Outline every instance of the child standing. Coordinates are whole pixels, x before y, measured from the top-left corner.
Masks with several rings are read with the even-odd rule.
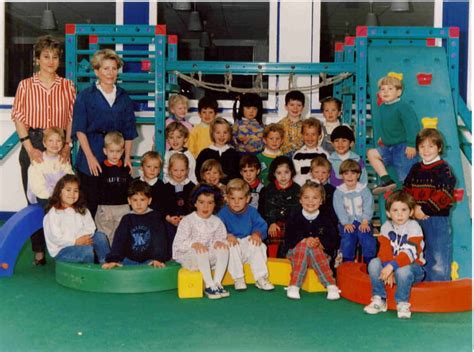
[[[360,164],[351,159],[343,161],[340,167],[340,173],[343,180],[343,184],[338,186],[334,194],[333,205],[340,223],[341,245],[341,250],[343,257],[343,261],[354,261],[357,243],[361,244],[364,262],[369,263],[372,258],[376,256],[376,241],[372,233],[370,222],[372,218],[374,209],[373,198],[371,193],[367,186],[358,182],[361,173]]]
[[[187,216],[180,222],[173,245],[173,259],[182,265],[183,268],[194,271],[198,270],[202,273],[205,285],[205,293],[209,299],[218,299],[223,297],[227,297],[231,294],[224,289],[221,283],[223,278],[228,264],[229,252],[226,239],[227,233],[225,226],[219,218],[213,214],[217,205],[219,205],[222,199],[220,191],[217,187],[206,184],[201,184],[196,187],[192,194],[192,203],[197,210]],[[211,268],[215,268],[214,277],[212,277]]]
[[[168,104],[169,111],[169,115],[165,122],[167,127],[171,122],[178,122],[182,124],[190,131],[192,130],[193,126],[191,123],[186,120],[186,116],[188,112],[188,104],[189,106],[188,98],[183,95],[177,94],[169,97]]]
[[[265,186],[268,184],[268,173],[271,162],[278,156],[282,154],[280,149],[285,135],[285,132],[282,126],[278,124],[273,123],[268,125],[264,128],[263,135],[264,150],[256,156],[261,161],[261,173],[260,177]]]
[[[253,155],[245,155],[241,157],[239,165],[240,173],[244,181],[249,185],[250,189],[250,206],[251,206],[258,210],[261,215],[263,212],[263,198],[264,186],[258,177],[260,173],[260,163],[257,157]]]
[[[102,232],[95,232],[96,228],[90,212],[85,205],[85,201],[80,189],[80,182],[78,177],[73,175],[65,175],[56,184],[46,209],[46,214],[43,220],[44,232],[48,251],[55,260],[64,262],[83,263],[94,263],[94,255],[96,253],[99,263],[103,263],[107,254],[110,249],[107,237]]]
[[[178,153],[184,154],[187,158],[189,167],[188,174],[189,179],[194,183],[197,183],[195,175],[195,166],[196,162],[194,157],[192,154],[185,146],[188,140],[189,132],[185,126],[178,122],[171,122],[166,128],[165,132],[167,145],[169,146],[165,154],[165,160],[163,170],[163,179],[164,183],[169,182],[168,172],[169,166],[169,162],[170,158],[173,154]]]
[[[359,182],[363,184],[368,184],[368,177],[364,162],[361,157],[351,150],[352,146],[354,145],[355,139],[354,134],[351,128],[345,125],[342,125],[334,129],[331,135],[331,141],[334,148],[334,152],[330,154],[329,158],[332,168],[330,178],[330,182],[333,186],[337,187],[343,183],[343,181],[339,173],[340,166],[343,161],[348,159],[355,160],[359,164],[361,171]]]
[[[449,281],[452,258],[452,234],[449,222],[449,214],[454,201],[453,195],[456,179],[448,163],[440,158],[443,151],[444,145],[442,136],[437,129],[423,129],[416,137],[416,147],[422,161],[413,166],[405,180],[404,189],[414,197],[417,204],[414,213],[415,217],[419,222],[423,230],[426,246],[425,252],[426,264],[426,281]]]
[[[319,146],[320,139],[322,131],[320,122],[314,118],[310,118],[303,121],[301,125],[301,132],[304,145],[293,154],[293,162],[296,170],[296,174],[294,181],[300,185],[300,186],[304,184],[306,180],[310,178],[310,168],[311,160],[319,156],[323,156],[328,157],[328,153],[324,149]]]
[[[285,108],[287,112],[287,116],[278,122],[283,128],[285,133],[283,142],[281,149],[282,154],[287,155],[291,157],[295,151],[302,147],[301,125],[302,123],[301,117],[304,107],[305,101],[305,97],[303,93],[297,90],[288,92],[285,96]]]
[[[411,318],[409,298],[412,286],[423,279],[424,273],[423,266],[425,262],[423,255],[423,233],[418,223],[410,218],[414,214],[415,201],[411,195],[401,191],[397,191],[389,195],[385,205],[388,219],[383,225],[378,239],[380,247],[377,257],[371,260],[368,267],[372,288],[372,302],[363,309],[367,314],[376,314],[387,310],[385,285],[393,286],[395,282],[397,286],[395,297],[397,304],[397,318]]]
[[[232,129],[233,143],[237,151],[242,154],[256,154],[262,151],[263,147],[263,143],[262,141],[264,128],[262,119],[263,111],[263,106],[261,97],[254,93],[248,93],[241,96],[240,99],[235,99],[233,111],[234,123]],[[237,102],[241,102],[237,111]]]
[[[104,138],[104,145],[103,152],[107,157],[101,165],[102,171],[100,175],[99,183],[98,206],[95,220],[98,230],[106,234],[111,245],[113,242],[114,233],[123,215],[127,214],[130,210],[127,200],[127,190],[131,181],[130,170],[128,166],[125,166],[121,158],[124,152],[125,141],[120,132],[108,132]]]
[[[155,151],[148,151],[142,156],[141,161],[141,168],[142,174],[139,179],[145,182],[150,186],[151,190],[151,199],[150,208],[157,211],[161,214],[163,214],[164,203],[159,200],[163,192],[164,183],[159,179],[159,177],[162,164],[162,160],[160,154]]]
[[[149,206],[151,203],[151,190],[148,184],[139,180],[135,180],[130,186],[128,190],[128,201],[133,211],[123,217],[117,229],[111,251],[106,258],[106,262],[102,266],[103,269],[109,269],[126,265],[147,264],[151,266],[160,268],[165,267],[164,262],[170,259],[164,224],[158,215]]]
[[[210,159],[205,161],[202,165],[200,172],[200,177],[203,183],[207,183],[216,187],[221,190],[223,196],[224,196],[226,187],[221,181],[226,177],[222,169],[220,162],[214,159]]]
[[[270,182],[265,191],[265,218],[268,224],[270,224],[268,232],[270,236],[267,243],[268,244],[270,256],[284,257],[284,250],[283,245],[285,234],[285,220],[289,213],[298,206],[298,198],[300,186],[291,180],[297,174],[290,158],[286,156],[278,156],[271,164],[268,178]]]
[[[229,123],[223,118],[218,117],[213,121],[212,121],[210,126],[212,145],[208,148],[203,149],[200,153],[196,161],[196,175],[198,180],[200,180],[199,173],[204,162],[209,159],[214,159],[220,162],[224,173],[226,176],[223,180],[224,185],[231,179],[239,177],[239,155],[235,149],[230,145],[232,129]]]
[[[417,162],[416,155],[415,141],[417,133],[420,129],[420,123],[412,107],[399,99],[402,93],[402,82],[397,78],[389,76],[381,78],[378,82],[379,94],[383,104],[380,107],[380,118],[374,121],[374,134],[379,137],[377,148],[368,150],[367,156],[370,163],[381,179],[381,183],[373,189],[374,195],[379,194],[396,187],[395,181],[389,176],[386,167],[392,165],[396,170],[400,182],[403,182],[411,167]]]
[[[205,96],[199,100],[198,105],[198,113],[201,119],[200,123],[194,126],[190,133],[188,143],[188,147],[194,158],[197,158],[200,152],[204,149],[210,146],[212,143],[210,135],[210,124],[215,118],[218,112],[218,103],[215,99],[211,97]]]
[[[245,290],[247,287],[245,282],[243,265],[248,262],[256,282],[256,287],[266,291],[273,290],[274,286],[268,281],[268,276],[266,248],[262,241],[267,237],[267,225],[256,209],[248,205],[250,198],[250,187],[246,182],[240,179],[233,179],[227,184],[226,193],[226,205],[219,211],[218,216],[226,226],[227,232],[227,239],[229,246],[229,263],[228,270],[234,281],[235,290]]]
[[[334,148],[331,142],[331,135],[335,128],[341,125],[339,119],[342,113],[342,103],[339,99],[332,97],[325,97],[321,102],[321,110],[323,114],[323,118],[321,119],[322,125],[322,133],[323,137],[321,146],[329,153],[334,152]]]
[[[299,291],[305,277],[308,267],[312,267],[315,271],[320,281],[327,289],[327,299],[332,300],[336,300],[340,298],[339,291],[329,265],[329,256],[336,252],[339,245],[339,238],[336,227],[325,217],[320,213],[319,209],[324,201],[324,188],[320,185],[311,181],[307,181],[302,187],[299,194],[299,199],[302,209],[298,209],[291,213],[286,222],[286,248],[289,249],[287,256],[291,263],[292,269],[290,283],[287,290],[287,297],[293,299],[300,299]]]

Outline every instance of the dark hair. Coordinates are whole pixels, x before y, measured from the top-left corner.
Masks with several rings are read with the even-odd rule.
[[[304,107],[305,103],[305,98],[304,94],[300,91],[296,90],[288,92],[285,96],[285,105],[289,105],[287,104],[291,101],[289,100],[295,100],[301,102]]]
[[[268,175],[268,179],[270,182],[274,182],[276,180],[275,173],[278,167],[282,165],[286,164],[290,170],[292,179],[296,174],[296,171],[293,163],[291,159],[284,155],[282,155],[277,157],[271,162]]]
[[[339,112],[342,108],[342,104],[341,100],[331,96],[325,98],[320,101],[321,105],[321,111],[325,110],[324,109],[324,105],[328,103],[335,103]]]
[[[198,112],[202,111],[201,110],[209,108],[214,110],[217,115],[218,109],[218,104],[217,100],[213,98],[208,96],[205,96],[201,98],[198,103]]]
[[[62,54],[62,48],[61,44],[57,39],[50,35],[47,35],[39,37],[38,38],[34,46],[34,54],[36,59],[40,59],[41,53],[45,50],[49,50],[56,51],[59,56],[63,55]]]
[[[237,98],[234,102],[233,109],[233,116],[234,120],[241,120],[244,115],[243,110],[244,112],[244,107],[257,107],[257,114],[255,119],[259,124],[263,124],[262,120],[263,110],[263,105],[261,97],[257,94],[253,93],[247,93]],[[237,103],[240,102],[238,110],[237,107]]]
[[[145,182],[137,179],[132,182],[129,187],[127,191],[127,197],[131,197],[138,194],[144,194],[147,198],[151,198],[152,194],[151,193],[151,187]]]
[[[222,192],[219,188],[213,185],[205,183],[200,183],[194,187],[191,193],[191,203],[195,211],[195,204],[199,196],[203,194],[207,196],[212,195],[214,198],[215,203],[214,214],[221,207],[223,200]]]
[[[351,142],[355,142],[355,138],[353,130],[348,126],[346,125],[340,125],[335,128],[331,134],[330,138],[332,143],[333,142],[337,139],[346,139],[350,141]]]
[[[416,202],[412,195],[408,193],[401,190],[397,190],[390,194],[389,195],[386,201],[385,206],[386,211],[389,212],[392,205],[397,201],[402,203],[407,204],[410,210],[414,210],[416,205]]]
[[[87,208],[86,207],[86,202],[84,198],[83,192],[81,190],[80,179],[75,175],[71,175],[67,174],[62,177],[56,184],[54,188],[53,192],[46,207],[45,212],[46,214],[52,207],[59,209],[62,207],[61,192],[66,185],[70,183],[77,183],[79,190],[79,197],[76,203],[72,205],[73,209],[78,213],[82,215],[86,213]]]
[[[241,170],[246,167],[253,167],[257,169],[257,170],[261,170],[261,164],[259,160],[255,155],[248,154],[241,156],[239,163],[239,170]]]
[[[424,129],[423,129],[417,134],[416,139],[416,149],[418,150],[419,145],[423,142],[428,139],[439,148],[439,154],[443,154],[444,144],[443,138],[441,134],[437,129],[430,128],[426,128]]]

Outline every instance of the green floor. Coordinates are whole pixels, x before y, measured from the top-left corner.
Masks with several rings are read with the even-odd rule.
[[[394,311],[374,316],[362,314],[362,306],[342,299],[335,302],[326,301],[324,294],[308,294],[303,292],[301,301],[288,301],[281,286],[274,292],[261,292],[252,287],[248,291],[236,293],[232,289],[230,298],[212,301],[206,299],[179,300],[175,291],[147,294],[94,294],[67,289],[56,284],[54,278],[54,266],[50,260],[47,266],[41,268],[31,267],[31,252],[25,248],[18,262],[14,278],[0,278],[0,351],[226,351],[464,351],[471,351],[472,320],[471,313],[441,314],[429,314],[415,313],[411,320],[398,320]]]

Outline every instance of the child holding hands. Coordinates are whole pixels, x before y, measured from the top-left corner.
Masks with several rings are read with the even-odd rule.
[[[232,129],[233,143],[237,151],[241,154],[256,154],[262,151],[263,147],[262,137],[264,128],[262,119],[263,109],[262,100],[258,94],[252,93],[246,93],[234,102],[234,123]],[[237,102],[241,101],[238,110],[237,108]]]

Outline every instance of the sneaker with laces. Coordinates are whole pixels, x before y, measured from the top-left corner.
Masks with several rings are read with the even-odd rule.
[[[246,290],[247,288],[247,286],[245,282],[245,280],[242,276],[242,278],[238,278],[234,280],[234,286],[235,290],[240,291]]]
[[[268,279],[265,277],[261,277],[263,278],[260,278],[256,281],[255,286],[259,289],[266,291],[269,291],[274,290],[274,285],[270,283]]]
[[[230,296],[230,292],[225,289],[222,285],[218,285],[217,288],[217,290],[221,298],[229,297]]]
[[[372,191],[373,195],[378,195],[394,189],[395,187],[396,189],[396,184],[394,181],[390,179],[389,181],[383,182],[376,186]]]
[[[299,294],[300,288],[296,286],[290,285],[287,289],[287,296],[288,298],[297,300],[300,299],[300,292]]]
[[[340,299],[340,292],[339,288],[335,285],[328,285],[327,288],[327,299],[330,300],[336,300]]]
[[[206,287],[204,291],[204,292],[209,299],[220,299],[221,297],[221,293],[220,295],[219,291],[217,287]]]
[[[409,319],[411,318],[410,303],[406,302],[401,302],[397,304],[397,317],[403,319]]]
[[[368,314],[377,314],[381,312],[386,312],[387,310],[387,306],[386,301],[381,298],[381,297],[376,295],[372,297],[371,302],[370,304],[364,307],[364,312]]]

